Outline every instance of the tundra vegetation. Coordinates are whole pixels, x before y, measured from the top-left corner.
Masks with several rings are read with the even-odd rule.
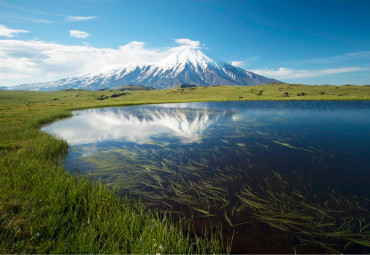
[[[220,228],[202,229],[201,234],[195,235],[191,225],[186,219],[176,220],[167,213],[147,208],[141,201],[127,197],[117,197],[115,188],[86,178],[71,175],[66,172],[62,163],[68,148],[67,143],[40,131],[42,126],[55,120],[71,116],[71,110],[108,106],[119,106],[156,103],[205,101],[272,100],[370,100],[370,86],[316,86],[281,84],[241,87],[235,86],[195,87],[164,90],[110,91],[93,91],[75,90],[48,92],[0,91],[0,253],[195,253],[215,253],[230,252],[232,238],[224,240]],[[316,242],[320,247],[336,252],[328,243],[334,239],[344,240],[347,247],[353,243],[366,247],[370,247],[369,225],[363,217],[355,218],[345,215],[340,225],[334,220],[336,211],[344,213],[340,207],[332,211],[327,211],[325,205],[313,206],[304,199],[300,193],[286,193],[287,189],[295,191],[295,187],[287,187],[286,180],[278,175],[274,175],[273,179],[280,185],[273,188],[261,181],[261,190],[252,190],[246,186],[239,194],[240,208],[234,207],[234,213],[247,207],[253,217],[283,231],[295,231],[297,237],[309,244]],[[350,202],[335,194],[330,194],[331,198],[327,203],[347,204],[354,211],[366,210],[356,201]],[[212,194],[219,194],[218,189],[208,184],[196,188],[213,190]],[[226,212],[225,219],[232,225],[234,216]],[[181,194],[191,187],[185,185]],[[200,208],[202,214],[211,213]],[[180,187],[173,186],[174,192]],[[352,233],[353,228],[360,231]],[[264,194],[263,200],[258,194]]]

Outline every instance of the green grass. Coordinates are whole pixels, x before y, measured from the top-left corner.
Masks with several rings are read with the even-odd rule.
[[[200,237],[193,234],[189,224],[184,221],[174,221],[169,215],[146,209],[141,202],[126,198],[118,198],[112,190],[105,185],[93,182],[88,178],[81,178],[69,175],[61,164],[62,158],[66,154],[68,146],[66,142],[52,137],[40,131],[42,125],[71,115],[71,110],[97,107],[154,103],[205,101],[251,100],[370,100],[370,87],[352,86],[312,86],[283,84],[245,87],[204,87],[183,89],[134,91],[118,95],[116,91],[74,91],[44,92],[0,91],[0,253],[168,253],[216,253],[227,252],[229,247],[223,245],[218,231],[203,231],[209,235]],[[208,214],[208,210],[197,208],[201,213]],[[174,193],[178,188],[173,184]]]

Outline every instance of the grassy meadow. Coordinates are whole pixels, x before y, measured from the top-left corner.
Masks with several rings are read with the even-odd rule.
[[[190,225],[186,220],[176,221],[167,214],[147,209],[141,202],[127,198],[118,198],[113,191],[104,184],[92,182],[89,178],[81,178],[69,175],[62,165],[63,156],[67,153],[68,146],[66,142],[55,138],[39,130],[42,126],[55,120],[71,116],[71,110],[98,107],[158,103],[208,101],[269,100],[370,100],[370,86],[318,86],[279,84],[242,87],[230,86],[202,87],[181,89],[133,91],[90,91],[76,90],[49,92],[0,91],[0,253],[184,253],[226,253],[230,251],[231,240],[223,243],[221,233],[216,227],[211,231],[204,230],[204,236],[194,236]]]

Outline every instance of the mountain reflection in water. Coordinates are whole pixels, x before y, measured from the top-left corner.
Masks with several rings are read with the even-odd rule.
[[[138,143],[145,143],[152,137],[164,135],[178,137],[184,143],[194,142],[200,140],[204,131],[218,119],[219,114],[215,114],[211,115],[206,109],[189,111],[182,109],[169,109],[162,110],[148,109],[142,112],[128,112],[123,109],[103,109],[99,110],[95,109],[90,110],[80,111],[72,118],[57,122],[49,126],[44,127],[43,130],[56,136],[67,140],[70,145],[79,145],[106,141],[111,140],[121,140]]]

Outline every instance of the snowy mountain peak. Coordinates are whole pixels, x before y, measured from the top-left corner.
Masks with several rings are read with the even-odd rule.
[[[176,66],[188,64],[195,66],[203,67],[203,68],[209,65],[218,66],[218,63],[206,55],[198,48],[186,47],[182,47],[182,48],[169,55],[169,56],[158,63],[158,65],[163,66],[169,67],[170,66]]]
[[[131,84],[148,86],[160,89],[170,88],[180,83],[202,85],[200,86],[221,85],[258,85],[272,83],[280,83],[279,81],[267,78],[234,66],[222,61],[216,61],[209,57],[201,51],[199,47],[180,46],[172,53],[169,56],[158,62],[150,64],[128,64],[111,67],[108,67],[103,70],[80,77],[69,78],[51,82],[42,83],[24,84],[9,89],[30,90],[60,90],[72,88],[93,90],[114,87]]]

